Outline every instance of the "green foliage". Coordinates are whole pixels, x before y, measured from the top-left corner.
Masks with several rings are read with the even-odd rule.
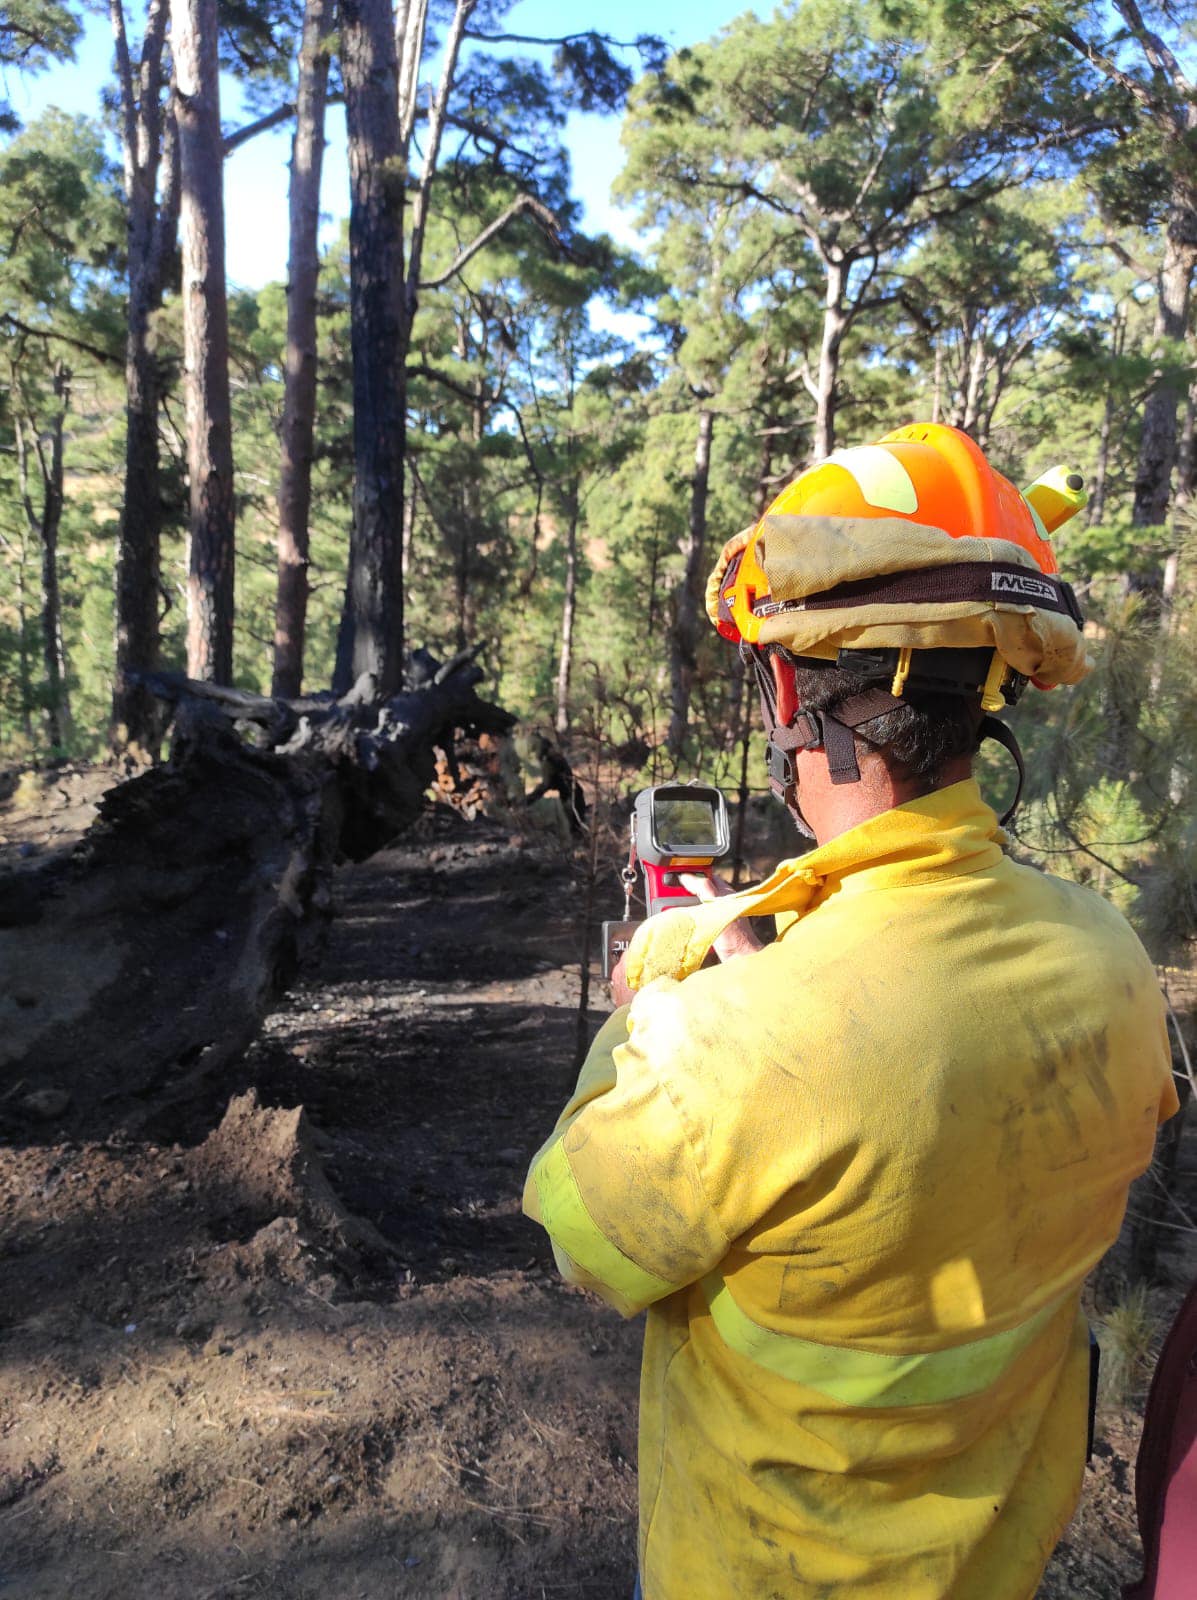
[[[51,110],[0,151],[0,367],[7,388],[0,410],[0,649],[0,713],[4,719],[3,745],[30,756],[52,735],[51,711],[63,736],[57,748],[86,752],[96,747],[107,719],[111,669],[111,594],[115,552],[102,524],[113,516],[114,450],[113,412],[119,393],[117,270],[124,231],[115,180],[98,127],[88,121]],[[57,692],[44,674],[47,618],[43,614],[41,542],[53,469],[53,436],[62,427],[69,435],[57,565],[62,596],[58,625],[65,678]]]
[[[27,73],[43,71],[55,61],[71,57],[81,28],[80,16],[77,10],[56,0],[6,0],[0,14],[0,70]],[[19,129],[19,121],[6,97],[0,96],[0,131],[12,133]]]
[[[1028,855],[1058,876],[1093,887],[1125,912],[1134,913],[1139,887],[1131,875],[1139,865],[1144,845],[1151,841],[1153,829],[1129,783],[1105,775],[1083,793],[1065,815],[1058,807],[1056,794],[1028,802],[1015,825],[1016,838]]]

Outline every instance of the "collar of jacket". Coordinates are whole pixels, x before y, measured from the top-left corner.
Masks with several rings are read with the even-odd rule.
[[[782,862],[762,884],[699,905],[665,911],[641,924],[632,942],[626,964],[629,986],[637,991],[663,976],[679,981],[698,969],[717,938],[738,917],[788,913],[799,918],[834,893],[852,893],[967,874],[992,866],[1000,858],[1005,837],[972,778],[874,816],[801,857]]]

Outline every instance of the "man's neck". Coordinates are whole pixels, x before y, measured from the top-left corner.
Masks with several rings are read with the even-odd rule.
[[[798,800],[802,813],[819,844],[823,844],[873,817],[939,789],[964,781],[972,775],[972,759],[960,756],[945,764],[936,783],[929,784],[898,777],[880,755],[868,754],[860,760],[860,782],[837,785],[831,782],[826,755],[822,749],[795,752],[798,783]]]

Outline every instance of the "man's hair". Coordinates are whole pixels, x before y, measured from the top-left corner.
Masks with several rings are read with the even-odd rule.
[[[940,780],[944,766],[953,758],[974,756],[979,748],[979,731],[983,713],[978,696],[916,691],[904,696],[902,705],[868,723],[867,737],[858,732],[858,755],[870,750],[881,752],[897,777],[935,787]],[[878,686],[878,678],[830,664],[824,668],[794,667],[798,703],[803,710],[834,713],[845,701]]]

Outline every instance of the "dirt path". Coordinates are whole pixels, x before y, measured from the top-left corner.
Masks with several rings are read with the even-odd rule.
[[[571,1087],[577,983],[575,906],[562,862],[529,852],[487,824],[469,826],[440,812],[409,845],[342,874],[339,915],[324,962],[276,1010],[250,1054],[210,1085],[203,1103],[172,1101],[168,1084],[136,1143],[107,1130],[103,1105],[73,1107],[70,1133],[0,1149],[3,1297],[0,1310],[0,1593],[8,1600],[248,1600],[376,1600],[416,1596],[432,1600],[627,1600],[634,1563],[634,1439],[639,1330],[556,1280],[542,1237],[518,1214],[523,1172]],[[1107,1418],[1084,1510],[1043,1589],[1045,1600],[1109,1600],[1135,1566],[1130,1484],[1134,1420]]]
[[[451,823],[446,841],[423,839],[342,876],[343,911],[318,976],[289,995],[244,1063],[213,1085],[205,1106],[165,1107],[151,1126],[156,1144],[86,1139],[3,1152],[4,1320],[0,1432],[0,1594],[17,1598],[354,1600],[395,1595],[482,1600],[625,1595],[634,1557],[634,1416],[638,1331],[557,1282],[540,1236],[518,1214],[523,1171],[568,1091],[577,987],[572,910],[563,868],[480,828]],[[304,1106],[311,1132],[245,1104],[204,1144],[230,1097],[253,1085],[264,1107]],[[355,1217],[372,1224],[392,1254],[354,1234]]]

